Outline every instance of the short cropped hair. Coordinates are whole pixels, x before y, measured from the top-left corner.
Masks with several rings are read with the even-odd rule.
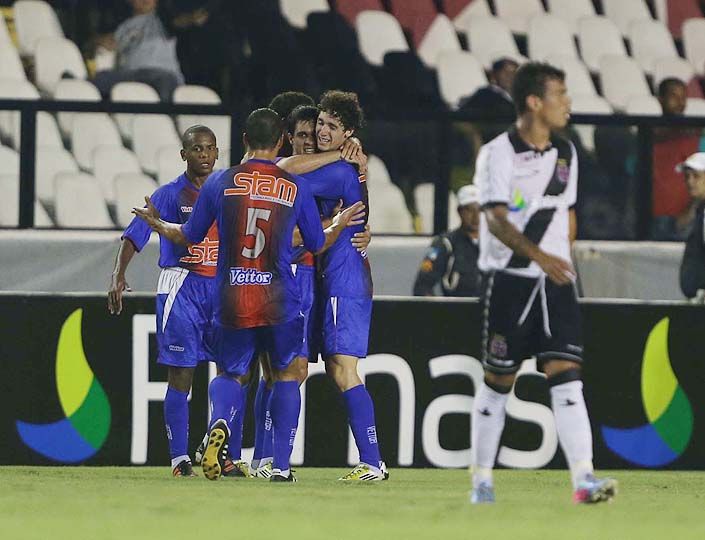
[[[543,98],[546,90],[546,83],[550,80],[554,80],[565,81],[565,72],[557,68],[546,63],[534,62],[530,62],[521,66],[517,71],[512,86],[512,97],[518,114],[521,115],[527,111],[526,99],[528,96],[533,95]]]
[[[321,112],[325,112],[337,118],[342,124],[345,130],[358,130],[364,125],[364,114],[360,105],[357,94],[338,90],[329,90],[322,95],[318,107]]]
[[[216,143],[216,137],[214,133],[211,129],[204,125],[199,124],[190,127],[185,130],[181,138],[182,148],[186,149],[190,142],[191,137],[196,134],[203,133],[211,136]]]
[[[291,112],[297,107],[301,105],[306,105],[315,106],[315,100],[303,92],[293,91],[288,91],[279,94],[272,99],[268,107],[278,113],[282,119],[287,119]]]
[[[267,108],[262,108],[254,111],[249,115],[245,123],[245,133],[250,150],[264,150],[273,149],[276,145],[283,133],[283,120],[274,110]]]
[[[287,122],[287,129],[289,134],[293,135],[296,129],[296,125],[300,122],[309,122],[315,125],[319,112],[317,107],[310,105],[300,105],[293,110],[288,117]]]
[[[667,77],[660,82],[658,86],[658,97],[663,99],[672,87],[679,86],[686,88],[685,82],[675,77]]]
[[[507,66],[508,64],[512,64],[516,66],[520,66],[518,62],[511,58],[503,57],[496,60],[492,63],[491,70],[492,72],[496,72],[501,70]]]

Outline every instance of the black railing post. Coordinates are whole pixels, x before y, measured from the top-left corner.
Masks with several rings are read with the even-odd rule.
[[[20,186],[19,193],[19,228],[32,228],[34,224],[34,211],[36,192],[36,183],[35,179],[36,169],[36,108],[27,101],[27,106],[20,109],[20,150],[19,173]]]
[[[244,151],[242,139],[241,127],[238,122],[239,116],[234,110],[230,112],[230,161],[232,162],[227,165],[239,164],[244,154]]]
[[[637,138],[637,148],[636,185],[637,189],[636,212],[637,220],[636,224],[637,240],[648,240],[650,236],[650,232],[652,217],[652,193],[653,171],[652,163],[653,145],[653,128],[649,125],[638,125]]]
[[[438,168],[438,178],[435,184],[434,195],[434,221],[433,230],[434,234],[440,234],[448,229],[448,203],[450,184],[450,175],[451,168],[450,164],[451,156],[450,146],[452,125],[449,119],[444,115],[438,125],[439,130],[438,135]]]

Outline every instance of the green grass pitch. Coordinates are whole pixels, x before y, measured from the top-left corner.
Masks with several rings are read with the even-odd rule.
[[[336,481],[345,469],[300,468],[297,484],[270,484],[264,480],[226,479],[210,482],[203,478],[173,479],[167,467],[0,467],[0,537],[7,540],[36,539],[101,539],[271,539],[275,540],[322,539],[388,540],[397,539],[539,539],[670,540],[705,539],[705,472],[671,472],[615,471],[610,474],[620,481],[620,491],[614,503],[580,507],[573,504],[566,471],[496,471],[497,504],[490,506],[472,506],[467,503],[468,477],[466,470],[392,470],[390,481],[373,484],[344,485]]]

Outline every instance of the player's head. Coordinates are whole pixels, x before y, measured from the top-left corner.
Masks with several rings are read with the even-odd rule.
[[[673,77],[669,77],[662,80],[658,87],[658,98],[661,105],[664,116],[674,116],[683,115],[686,106],[687,96],[687,91],[686,84],[680,79]]]
[[[183,134],[181,139],[182,143],[181,156],[182,160],[187,163],[187,171],[192,176],[207,176],[212,172],[216,161],[218,157],[218,151],[216,137],[212,130],[206,126],[202,125],[195,125],[188,128]]]
[[[243,142],[249,151],[264,150],[279,150],[283,142],[283,121],[276,111],[268,108],[262,108],[254,111],[249,115],[245,123],[245,131],[243,135]]]
[[[530,62],[521,66],[517,71],[512,87],[512,95],[518,116],[530,115],[545,124],[551,129],[561,129],[568,123],[570,112],[570,101],[565,83],[565,73],[561,70],[546,63]]]
[[[705,201],[705,152],[698,152],[690,156],[683,162],[676,166],[676,170],[682,173],[690,194],[696,201]]]
[[[459,189],[457,193],[458,205],[457,209],[461,222],[461,228],[467,232],[476,232],[479,228],[480,215],[479,190],[475,185],[465,185]]]
[[[268,107],[278,113],[282,119],[286,119],[296,107],[304,105],[315,106],[315,101],[305,93],[296,91],[288,91],[276,95],[271,101]]]
[[[147,14],[153,12],[156,8],[159,0],[129,0],[129,4],[130,4],[135,15],[142,15]]]
[[[329,90],[322,95],[318,106],[319,112],[316,128],[316,135],[318,150],[323,151],[333,150],[340,147],[346,139],[353,135],[355,131],[361,128],[364,121],[364,115],[357,94],[338,90]]]
[[[303,105],[297,107],[292,111],[287,120],[287,129],[288,139],[292,147],[292,154],[296,155],[316,153],[315,128],[319,112],[315,106],[307,105]]]
[[[507,57],[503,57],[492,63],[491,76],[492,82],[506,91],[511,93],[512,86],[519,64],[513,59]]]

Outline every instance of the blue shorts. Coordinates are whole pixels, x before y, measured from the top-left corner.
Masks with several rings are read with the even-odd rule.
[[[304,344],[304,316],[300,314],[293,319],[278,325],[264,326],[251,328],[235,329],[228,327],[217,327],[215,340],[216,362],[220,369],[233,376],[244,375],[249,370],[251,363],[257,359],[260,352],[266,351],[269,355],[270,363],[273,369],[280,371],[288,367],[294,359],[301,356]]]
[[[310,362],[314,363],[318,361],[318,355],[320,351],[320,340],[315,337],[313,317],[314,313],[314,305],[316,281],[315,268],[311,266],[303,265],[298,265],[296,272],[296,280],[299,286],[301,301],[301,312],[304,316],[305,340],[301,355],[308,358]]]
[[[201,276],[182,268],[172,267],[163,269],[159,277],[156,304],[158,356],[158,363],[176,367],[195,367],[199,362],[213,360],[214,356],[212,347],[213,331],[213,311],[212,294],[216,279]]]
[[[324,359],[336,354],[347,355],[362,358],[367,356],[369,333],[372,309],[372,298],[325,296],[319,304],[319,313],[322,318],[322,354]]]

